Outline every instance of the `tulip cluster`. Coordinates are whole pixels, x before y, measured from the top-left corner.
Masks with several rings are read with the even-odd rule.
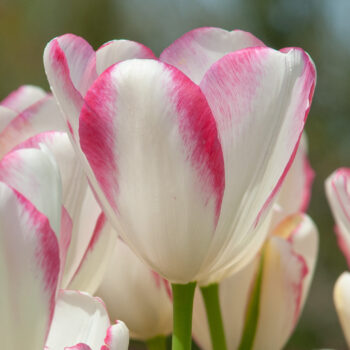
[[[230,32],[216,28],[200,28],[185,34],[156,57],[149,48],[133,41],[112,40],[95,51],[83,38],[68,34],[53,39],[44,51],[44,65],[53,96],[34,86],[23,86],[3,100],[0,105],[0,336],[7,350],[36,349],[122,350],[128,348],[129,337],[147,342],[149,349],[165,349],[165,338],[172,333],[172,350],[189,350],[193,339],[205,350],[282,349],[296,325],[310,287],[318,250],[318,230],[306,213],[311,191],[313,172],[308,162],[306,139],[302,132],[311,105],[316,76],[314,64],[308,55],[300,48],[271,49],[249,33],[237,30]]]

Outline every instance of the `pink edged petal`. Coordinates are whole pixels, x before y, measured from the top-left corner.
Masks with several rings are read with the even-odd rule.
[[[24,110],[30,106],[34,104],[43,98],[47,95],[45,91],[39,87],[30,85],[23,85],[6,97],[4,100],[0,101],[0,105],[8,108],[18,113],[22,112]]]
[[[105,69],[118,62],[126,60],[135,58],[146,59],[157,59],[151,50],[147,47],[139,43],[133,41],[127,40],[113,40],[108,42],[99,48],[96,52],[96,69],[99,76]]]
[[[115,322],[117,323],[108,328],[106,336],[104,341],[106,345],[101,348],[101,350],[128,350],[129,342],[129,331],[127,327],[124,322],[123,322],[119,320]]]
[[[48,218],[52,228],[58,237],[60,233],[61,211],[61,181],[58,167],[53,157],[46,148],[42,150],[34,149],[22,149],[14,151],[6,155],[0,162],[0,181],[5,182],[22,194],[35,205],[34,206]]]
[[[278,195],[277,202],[278,209],[273,218],[274,223],[278,223],[289,215],[299,212],[304,212],[307,210],[311,194],[311,189],[314,177],[314,172],[310,165],[307,155],[307,143],[305,134],[303,134],[296,155],[288,173],[285,178]]]
[[[239,30],[227,31],[219,28],[205,27],[193,30],[185,34],[164,50],[160,56],[160,60],[170,64],[179,69],[189,77],[197,84],[201,81],[206,72],[210,67],[214,63],[227,54],[248,47],[265,46],[262,42],[251,34],[247,32]]]
[[[344,335],[346,339],[348,346],[350,346],[350,272],[343,272],[341,276],[338,279],[335,285],[333,294],[334,302],[336,309]]]
[[[82,343],[91,347],[91,349],[100,349],[104,343],[104,339],[107,330],[110,325],[109,317],[102,301],[98,298],[93,297],[86,293],[75,291],[62,290],[59,295],[56,305],[55,312],[50,331],[46,345],[50,350],[61,350],[67,347]]]
[[[64,350],[92,350],[91,347],[83,343],[79,343],[74,346],[70,347],[65,347]]]
[[[147,340],[160,335],[170,335],[172,328],[172,301],[168,282],[152,271],[141,261],[121,239],[118,239],[114,247],[114,250],[101,284],[96,294],[103,299],[106,304],[111,319],[123,319],[128,326],[132,338],[140,340]]]
[[[227,345],[228,349],[238,349],[244,328],[245,317],[248,303],[254,284],[260,261],[261,256],[259,253],[251,262],[238,272],[222,281],[219,286],[219,292],[221,309],[226,337]],[[207,350],[212,349],[209,331],[204,304],[201,294],[197,291],[195,297],[194,303],[193,324],[193,333],[195,341],[199,344],[202,349]]]
[[[295,215],[284,220],[276,229],[274,233],[268,241],[265,248],[264,255],[263,276],[261,289],[259,319],[253,349],[258,350],[266,349],[277,350],[282,348],[287,341],[296,325],[302,309],[311,282],[316,260],[318,248],[318,235],[317,230],[311,219],[304,215]]]
[[[243,262],[254,256],[261,246],[268,231],[260,228],[268,218],[269,210],[292,163],[296,152],[310,106],[315,82],[315,68],[308,55],[300,49],[292,49],[286,54],[269,48],[259,47],[241,50],[227,55],[212,66],[206,74],[200,85],[208,101],[216,120],[224,156],[226,185],[219,222],[215,234],[214,242],[208,260],[217,259],[212,273],[221,269],[231,267],[228,271],[233,272],[241,267]]]
[[[350,169],[346,168],[340,168],[330,175],[327,179],[325,183],[326,195],[336,223],[336,233],[338,241],[338,244],[346,259],[349,267],[350,265]]]
[[[0,136],[2,132],[7,126],[17,115],[18,114],[14,111],[6,107],[4,107],[0,105]]]
[[[200,89],[178,70],[159,61],[135,59],[121,62],[107,69],[95,82],[87,94],[81,114],[79,127],[81,146],[95,174],[98,184],[91,182],[95,190],[101,188],[107,200],[98,194],[101,204],[105,209],[109,205],[113,208],[114,214],[108,216],[112,224],[124,238],[149,266],[171,281],[185,283],[195,279],[212,238],[220,210],[224,184],[224,165],[215,123],[207,102]],[[192,249],[196,249],[195,257]]]
[[[51,131],[64,131],[65,129],[64,122],[57,106],[56,102],[52,96],[49,95],[29,107],[14,117],[0,133],[0,158],[20,143],[23,142],[29,138],[42,132]]]
[[[69,284],[68,289],[82,290],[92,294],[94,294],[101,283],[115,245],[117,234],[108,223],[103,213],[101,213],[97,221],[95,229],[92,237],[78,268],[75,272],[73,277]]]
[[[0,333],[2,348],[7,350],[30,349],[43,349],[45,341],[53,315],[60,263],[58,243],[46,217],[38,211],[27,199],[4,183],[0,182],[0,311]]]
[[[78,141],[78,119],[81,108],[83,104],[83,97],[91,84],[97,78],[96,67],[95,68],[96,60],[95,53],[89,44],[83,39],[71,34],[67,34],[56,38],[49,42],[44,51],[44,64],[47,77],[54,95],[63,113],[63,115],[68,125],[68,129]]]

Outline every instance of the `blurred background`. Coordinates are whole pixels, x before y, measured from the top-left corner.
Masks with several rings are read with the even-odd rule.
[[[311,163],[316,172],[312,198],[309,212],[319,228],[321,237],[319,259],[314,281],[304,312],[295,332],[285,348],[289,350],[322,348],[345,349],[346,345],[333,307],[332,292],[336,278],[347,268],[344,258],[338,249],[333,231],[333,221],[324,194],[324,180],[332,171],[341,166],[350,166],[350,0],[123,0],[101,0],[97,1],[83,0],[0,0],[0,100],[21,84],[35,84],[48,89],[42,62],[42,52],[47,42],[55,36],[69,32],[83,36],[95,49],[108,40],[122,38],[139,41],[148,46],[157,54],[183,33],[200,26],[216,26],[230,30],[238,28],[251,32],[271,47],[300,46],[310,53],[317,66],[318,80],[314,99],[306,128],[309,140],[309,150]]]

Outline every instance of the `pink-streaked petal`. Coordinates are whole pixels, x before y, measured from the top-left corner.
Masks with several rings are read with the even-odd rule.
[[[0,158],[20,143],[37,134],[48,131],[65,131],[65,126],[56,102],[52,96],[49,95],[29,107],[17,115],[11,121],[0,133]]]
[[[118,62],[126,60],[135,58],[146,59],[157,59],[151,50],[147,47],[139,43],[133,41],[125,40],[113,40],[108,42],[99,48],[96,52],[96,69],[99,76],[105,69]]]
[[[90,346],[83,343],[79,343],[74,346],[70,347],[65,347],[64,350],[92,350]]]
[[[113,225],[122,227],[121,235],[154,270],[171,280],[185,283],[195,279],[211,240],[219,213],[224,185],[224,165],[215,122],[206,100],[198,86],[194,84],[176,68],[154,60],[136,59],[121,62],[107,69],[95,82],[87,94],[81,114],[79,127],[81,146],[108,201],[100,197],[101,204],[105,207],[109,204],[114,210],[114,216],[109,218]],[[193,253],[194,246],[196,250],[195,257]]]
[[[107,267],[110,262],[110,258],[117,238],[117,234],[109,224],[106,219],[104,214],[102,212],[97,221],[95,229],[92,237],[78,268],[75,272],[73,277],[67,289],[83,290],[89,293],[94,294],[101,283]]]
[[[60,350],[73,345],[81,343],[88,345],[93,349],[100,349],[104,343],[104,339],[107,330],[110,325],[109,317],[102,301],[98,298],[93,297],[86,293],[75,291],[62,290],[59,295],[56,305],[55,312],[50,331],[46,345],[50,350]]]
[[[333,294],[334,302],[343,332],[347,342],[348,346],[350,346],[350,272],[344,272],[338,279],[335,285]]]
[[[288,218],[281,223],[267,242],[264,254],[263,276],[261,288],[259,317],[253,350],[273,349],[282,349],[295,327],[299,317],[309,289],[315,265],[318,248],[318,236],[317,229],[311,220],[305,215],[296,215]]]
[[[28,349],[43,349],[46,337],[53,315],[60,263],[58,243],[46,217],[38,211],[27,199],[4,183],[0,182],[0,294],[0,334],[2,347],[9,350]]]
[[[336,233],[338,241],[338,244],[346,259],[349,267],[350,267],[350,168],[340,168],[330,175],[327,179],[325,185],[327,198],[335,220],[336,226]]]
[[[7,126],[17,115],[17,113],[10,109],[6,107],[4,107],[0,105],[0,136],[2,132]]]
[[[170,64],[178,68],[196,83],[200,83],[204,75],[211,65],[227,54],[248,47],[265,46],[262,42],[251,34],[247,32],[239,30],[227,31],[223,29],[210,27],[206,27],[193,30],[185,34],[164,50],[160,56],[160,60]]]
[[[58,237],[60,233],[61,211],[61,181],[59,171],[57,164],[48,150],[28,149],[19,149],[8,154],[0,161],[0,181],[5,182],[22,194],[41,212],[48,218],[52,228]]]
[[[286,54],[269,48],[259,47],[241,50],[227,55],[212,66],[203,79],[200,86],[208,101],[216,120],[224,156],[226,185],[219,222],[215,234],[212,249],[208,256],[208,261],[216,259],[212,274],[230,264],[232,272],[240,268],[243,262],[254,256],[261,246],[268,231],[260,229],[268,217],[269,210],[292,163],[296,152],[310,106],[315,82],[315,68],[308,55],[300,49],[292,49]]]
[[[172,302],[166,282],[158,275],[150,270],[131,250],[121,239],[118,239],[104,277],[100,286],[96,293],[106,304],[111,319],[122,319],[128,326],[132,338],[140,340],[147,340],[160,335],[170,335],[172,328]]]
[[[23,85],[13,92],[0,102],[0,106],[6,107],[18,113],[22,112],[24,110],[30,106],[34,104],[46,96],[48,94],[44,90],[39,87],[30,85]]]
[[[129,331],[127,327],[123,321],[118,320],[116,323],[108,328],[106,336],[104,341],[106,345],[101,348],[101,350],[128,350],[129,342]]]
[[[219,292],[221,309],[226,337],[227,345],[228,349],[236,349],[238,348],[244,327],[247,307],[258,269],[260,261],[260,253],[246,266],[238,272],[222,281],[219,286]],[[193,317],[193,333],[195,341],[199,344],[202,349],[208,350],[212,349],[206,313],[203,300],[199,291],[195,294]]]

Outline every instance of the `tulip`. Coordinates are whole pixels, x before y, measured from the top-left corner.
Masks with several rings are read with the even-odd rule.
[[[303,213],[307,208],[310,197],[313,173],[308,161],[306,139],[303,137],[292,166],[281,188],[270,225],[267,229],[268,237],[260,253],[242,270],[221,282],[219,286],[219,293],[224,327],[227,338],[227,346],[229,350],[240,349],[281,349],[286,343],[296,324],[303,307],[311,282],[316,262],[318,243],[318,235],[316,227],[308,216]],[[211,345],[203,301],[199,293],[195,296],[194,319],[194,337],[204,350],[213,349],[216,344]],[[207,291],[204,287],[202,290],[205,303],[207,301]]]
[[[250,34],[240,31],[229,32],[215,28],[202,28],[186,34],[163,51],[158,61],[148,48],[134,42],[112,41],[95,52],[84,39],[69,34],[54,39],[47,45],[44,55],[45,70],[51,87],[68,125],[74,145],[92,186],[110,222],[136,254],[154,270],[173,283],[174,310],[190,310],[196,281],[217,282],[228,274],[239,270],[258,252],[266,237],[266,230],[260,229],[268,224],[270,208],[294,158],[311,102],[315,83],[315,68],[309,56],[299,48],[288,48],[277,51],[266,47]],[[174,313],[173,349],[190,348],[191,312]],[[118,49],[127,46],[126,54]]]
[[[65,291],[57,298],[60,277],[63,267],[61,260],[67,247],[62,237],[63,231],[60,231],[60,216],[61,208],[57,199],[60,194],[60,180],[57,165],[47,149],[28,149],[11,152],[1,161],[0,176],[0,285],[0,327],[0,335],[3,347],[9,350],[27,349],[32,350],[43,349],[46,342],[46,349],[57,350],[85,341],[81,345],[77,345],[77,349],[90,349],[90,345],[97,349],[128,349],[128,334],[125,325],[110,326],[107,314],[101,302],[81,293]],[[107,335],[105,343],[103,338],[107,331]]]
[[[45,144],[57,161],[62,181],[62,195],[53,199],[53,192],[48,200],[55,200],[58,205],[63,204],[62,216],[56,219],[56,223],[50,222],[57,233],[60,222],[62,224],[67,252],[61,258],[61,263],[64,267],[60,279],[60,287],[76,289],[94,293],[100,283],[116,238],[115,232],[108,224],[88,185],[85,175],[76,157],[65,130],[65,126],[54,98],[38,87],[30,86],[22,86],[0,102],[0,119],[2,123],[0,127],[0,158],[4,158],[6,154],[13,150],[28,148],[39,148],[40,144]],[[19,180],[17,186],[21,185],[21,168],[18,174],[16,168],[10,165],[9,169],[16,173],[6,175],[12,185],[15,178]],[[44,202],[40,207],[37,202],[37,208],[45,213],[46,205]],[[35,189],[30,200],[35,201],[38,197]],[[2,168],[5,168],[5,175],[8,161],[4,159]],[[61,254],[65,251],[61,249]]]

